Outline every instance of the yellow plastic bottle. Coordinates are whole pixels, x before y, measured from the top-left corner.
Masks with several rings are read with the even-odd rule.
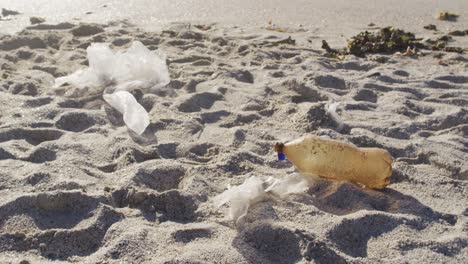
[[[302,173],[309,174],[336,180],[342,180],[354,182],[369,188],[378,189],[382,189],[390,183],[390,177],[392,173],[392,158],[389,152],[383,149],[377,148],[359,148],[350,143],[343,142],[311,135],[308,135],[301,138],[285,143],[276,143],[274,148],[281,160],[285,155]]]

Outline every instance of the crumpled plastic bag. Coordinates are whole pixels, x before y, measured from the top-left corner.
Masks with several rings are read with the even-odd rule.
[[[156,88],[167,85],[170,81],[168,69],[165,61],[166,59],[165,55],[161,53],[154,53],[147,49],[140,41],[134,41],[128,50],[121,52],[115,52],[110,49],[108,43],[93,43],[87,49],[87,56],[90,66],[86,69],[81,69],[70,75],[57,78],[54,86],[57,87],[67,83],[71,84],[78,88],[93,87],[102,87],[113,86],[118,90],[126,90],[126,88],[138,86],[139,89]]]
[[[104,94],[103,97],[106,102],[113,107],[123,114],[123,119],[127,127],[139,135],[141,135],[149,124],[149,116],[145,109],[138,103],[132,94],[126,91],[118,91],[111,94]]]
[[[236,224],[239,224],[247,214],[249,207],[256,203],[271,198],[270,194],[284,199],[289,194],[305,192],[310,186],[311,182],[305,175],[299,174],[295,174],[293,175],[289,175],[283,178],[279,179],[271,177],[261,177],[253,176],[244,181],[244,183],[238,186],[230,187],[227,190],[213,198],[213,203],[218,208],[226,204],[229,204],[229,210],[227,215],[229,219],[235,221]]]
[[[93,43],[87,49],[87,56],[89,63],[89,67],[85,69],[81,69],[68,76],[60,77],[55,80],[54,87],[58,87],[66,83],[68,83],[78,88],[104,89],[107,88],[115,93],[121,91],[129,91],[136,88],[144,90],[161,88],[170,82],[170,78],[167,66],[165,61],[166,59],[165,55],[161,53],[155,53],[146,48],[141,42],[134,41],[129,49],[125,51],[117,52],[112,51],[107,43]],[[130,100],[129,96],[134,97],[130,94],[121,93],[114,96],[105,95],[105,100],[119,111],[124,114],[124,120],[127,126],[138,134],[142,134],[149,122],[148,115],[144,108],[134,100]]]
[[[308,178],[303,174],[295,173],[297,174],[289,175],[280,179],[270,177],[266,180],[270,185],[265,190],[265,192],[269,192],[281,198],[283,198],[290,194],[297,193],[305,192],[311,185],[310,178]]]

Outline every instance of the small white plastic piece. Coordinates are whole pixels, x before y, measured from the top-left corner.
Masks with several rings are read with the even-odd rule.
[[[331,117],[337,124],[337,131],[340,132],[343,128],[344,124],[341,118],[337,113],[336,111],[338,106],[340,105],[340,102],[333,102],[335,103],[331,103],[328,105],[327,112]]]
[[[283,198],[290,194],[303,192],[307,190],[311,183],[307,177],[301,174],[296,174],[292,175],[288,175],[281,179],[270,177],[261,177],[253,176],[244,181],[244,183],[238,186],[227,188],[229,189],[213,198],[214,205],[218,208],[225,204],[229,204],[230,208],[229,209],[228,216],[230,220],[234,220],[236,224],[239,224],[246,215],[250,206],[256,203],[269,198],[269,193],[280,198]]]
[[[290,194],[297,193],[301,193],[306,191],[310,186],[310,182],[308,178],[301,174],[294,174],[280,179],[269,177],[266,181],[271,183],[265,190],[265,192],[270,192],[279,197],[282,198]]]
[[[149,116],[145,109],[137,102],[133,95],[126,91],[118,91],[112,94],[104,94],[103,97],[106,102],[113,107],[123,114],[123,119],[127,127],[139,135],[141,135],[149,124]]]
[[[258,177],[254,176],[248,178],[244,183],[238,186],[232,187],[227,190],[214,198],[214,202],[216,207],[220,207],[223,205],[228,203],[230,207],[228,215],[231,220],[233,220],[237,223],[246,215],[250,205],[255,203],[259,201],[264,198],[265,192],[263,186],[264,181]]]

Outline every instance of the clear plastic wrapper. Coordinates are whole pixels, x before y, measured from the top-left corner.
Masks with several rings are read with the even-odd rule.
[[[160,88],[168,84],[170,80],[168,69],[165,60],[165,55],[148,50],[141,42],[134,41],[128,50],[120,52],[114,52],[109,48],[109,44],[103,43],[93,43],[87,49],[87,55],[89,63],[89,67],[85,69],[81,69],[68,76],[57,78],[54,86],[57,87],[67,83],[81,89],[87,88],[92,91],[104,91],[104,89],[115,92],[112,94],[104,94],[104,100],[124,115],[124,121],[129,128],[138,134],[141,135],[149,123],[149,117],[146,111],[135,99],[130,93],[122,91],[130,91],[134,89],[140,89],[143,91]]]
[[[242,223],[243,218],[247,215],[248,209],[254,204],[263,200],[273,197],[284,199],[288,194],[299,193],[306,191],[309,187],[311,182],[309,181],[308,177],[301,174],[295,174],[293,175],[289,175],[282,178],[264,177],[253,176],[245,180],[244,183],[238,186],[227,188],[229,189],[213,198],[214,205],[218,208],[226,204],[229,206],[228,217],[237,224]]]

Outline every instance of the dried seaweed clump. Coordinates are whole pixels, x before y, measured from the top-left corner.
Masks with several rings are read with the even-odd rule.
[[[44,23],[46,20],[44,18],[38,17],[30,17],[30,22],[32,25]]]
[[[460,15],[455,14],[445,11],[443,12],[438,13],[437,18],[438,20],[449,21],[456,21],[459,16]]]
[[[326,51],[325,56],[329,58],[339,59],[340,60],[344,60],[346,55],[350,54],[349,53],[346,48],[339,50],[331,48],[326,40],[322,40],[322,44],[321,48],[325,50]]]
[[[275,46],[283,44],[294,45],[296,44],[296,41],[289,36],[290,37],[277,41],[271,42],[272,45]]]
[[[432,24],[427,24],[429,25],[424,26],[424,29],[429,30],[437,31],[437,29],[436,25]]]
[[[212,27],[209,25],[197,24],[199,25],[194,25],[194,27],[200,30],[205,31],[210,30]]]
[[[468,30],[463,30],[465,31],[459,30],[455,30],[448,33],[451,36],[468,36]]]
[[[464,53],[465,51],[466,50],[460,47],[449,47],[448,44],[451,40],[452,42],[452,37],[447,35],[444,35],[435,40],[426,40],[426,43],[430,44],[428,45],[423,45],[421,48],[438,51],[452,52],[459,53]]]
[[[387,53],[402,52],[406,51],[409,47],[413,48],[418,45],[418,41],[413,33],[408,32],[392,27],[386,27],[375,33],[371,33],[367,31],[359,33],[359,34],[353,37],[348,41],[348,45],[349,53],[358,56],[362,56],[369,53]]]
[[[465,48],[448,46],[449,42],[452,41],[452,37],[448,35],[459,36],[463,36],[468,35],[468,30],[462,31],[454,31],[435,40],[428,39],[423,42],[421,38],[416,38],[414,34],[392,27],[386,27],[376,32],[370,32],[366,31],[362,32],[348,40],[348,44],[347,49],[340,50],[331,48],[325,40],[322,40],[322,47],[326,52],[325,56],[332,58],[343,59],[347,55],[351,54],[357,56],[362,57],[368,54],[373,54],[377,53],[384,54],[389,54],[399,52],[404,55],[417,55],[417,49],[422,50],[430,50],[450,52],[463,53],[468,50]]]

